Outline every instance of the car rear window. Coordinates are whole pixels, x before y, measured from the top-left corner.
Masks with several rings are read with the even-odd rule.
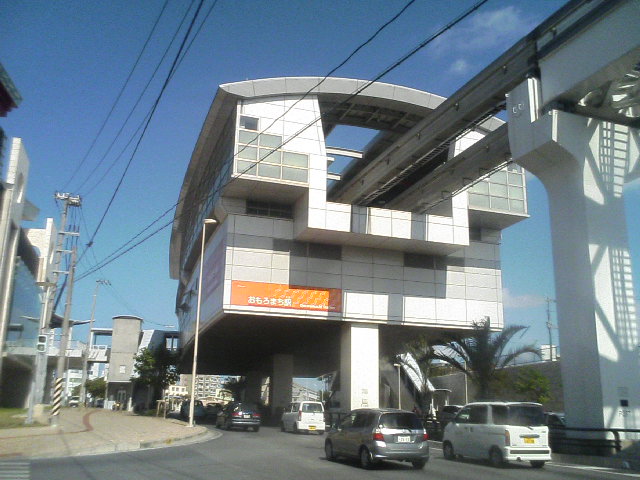
[[[524,426],[540,426],[545,425],[544,412],[542,408],[534,405],[511,405],[507,406],[499,405],[493,405],[493,423],[501,425]]]
[[[302,412],[311,413],[318,413],[318,412],[322,413],[323,409],[322,404],[316,403],[306,403],[302,404]]]
[[[420,421],[416,415],[412,413],[387,413],[382,415],[381,415],[379,424],[381,428],[390,428],[413,429],[422,429],[423,427]]]
[[[240,405],[239,403],[235,410],[238,411],[256,411],[257,409],[256,405],[253,403],[241,403]]]

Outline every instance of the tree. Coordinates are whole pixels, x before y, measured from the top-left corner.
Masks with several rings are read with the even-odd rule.
[[[237,378],[230,378],[224,383],[223,388],[231,392],[231,393],[235,401],[241,400],[243,393],[246,387],[246,377],[239,377]]]
[[[102,377],[90,380],[87,380],[85,384],[87,393],[90,394],[93,399],[100,398],[104,398],[106,389],[106,380]]]
[[[176,366],[178,359],[178,354],[167,350],[164,346],[160,346],[154,349],[146,348],[141,350],[139,354],[135,356],[135,362],[134,366],[137,376],[132,377],[132,380],[148,387],[148,395],[145,407],[148,409],[151,398],[157,392],[161,392],[179,379],[179,374]]]
[[[522,400],[527,401],[531,401],[541,403],[545,403],[551,400],[551,391],[549,379],[543,374],[532,368],[528,367],[522,369],[518,374],[514,386],[514,390],[522,396]]]
[[[517,334],[526,330],[526,326],[511,325],[496,333],[491,332],[490,322],[474,322],[471,334],[467,335],[457,333],[445,334],[437,344],[443,348],[434,350],[431,358],[445,362],[466,375],[478,388],[479,399],[487,400],[492,398],[492,388],[496,379],[496,372],[510,363],[519,356],[529,352],[539,357],[539,351],[537,347],[531,344],[512,349],[508,353],[504,353],[508,343]]]

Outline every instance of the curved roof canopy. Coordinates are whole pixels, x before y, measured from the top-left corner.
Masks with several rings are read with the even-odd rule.
[[[371,82],[364,80],[328,77],[280,77],[237,82],[220,85],[208,113],[198,139],[185,175],[174,219],[171,242],[170,261],[171,276],[178,278],[180,252],[184,223],[182,219],[184,210],[190,206],[184,205],[184,201],[204,162],[210,161],[205,152],[210,152],[217,143],[225,125],[230,116],[235,114],[236,104],[240,100],[275,97],[313,95],[318,98],[325,137],[338,125],[347,125],[368,128],[381,131],[365,149],[365,157],[379,153],[408,131],[444,101],[444,97],[411,88],[385,83]]]

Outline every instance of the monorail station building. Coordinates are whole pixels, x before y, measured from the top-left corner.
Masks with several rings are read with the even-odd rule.
[[[201,297],[198,373],[247,376],[247,395],[257,400],[265,378],[270,378],[270,405],[274,411],[290,402],[293,377],[316,377],[328,372],[339,372],[339,385],[334,384],[341,409],[390,405],[392,385],[380,374],[401,343],[421,332],[436,336],[442,331],[468,331],[474,322],[489,320],[497,330],[503,326],[500,250],[501,230],[527,217],[524,171],[514,164],[475,173],[480,180],[456,192],[442,190],[436,177],[426,188],[415,183],[433,170],[433,157],[445,161],[503,125],[492,116],[449,142],[449,147],[438,151],[396,176],[392,182],[345,189],[354,173],[367,168],[369,158],[377,157],[445,100],[440,96],[395,85],[376,83],[354,95],[366,82],[341,78],[290,77],[237,82],[220,86],[207,116],[186,173],[173,226],[170,256],[171,277],[179,280],[176,304],[186,355],[184,364],[190,364],[198,306]],[[327,143],[328,134],[341,125],[369,128],[379,132],[360,152]],[[338,173],[330,168],[333,161],[347,163],[348,167]]]

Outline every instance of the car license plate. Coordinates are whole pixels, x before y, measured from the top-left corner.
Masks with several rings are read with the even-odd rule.
[[[524,438],[524,443],[527,444],[533,444],[535,443],[535,439],[533,438]]]
[[[398,436],[397,438],[397,442],[400,443],[410,443],[411,441],[411,437],[409,436]]]
[[[314,426],[309,426],[308,430],[309,429],[311,431],[316,430],[316,427]]]
[[[244,413],[243,418],[251,418],[251,414],[245,414]]]

